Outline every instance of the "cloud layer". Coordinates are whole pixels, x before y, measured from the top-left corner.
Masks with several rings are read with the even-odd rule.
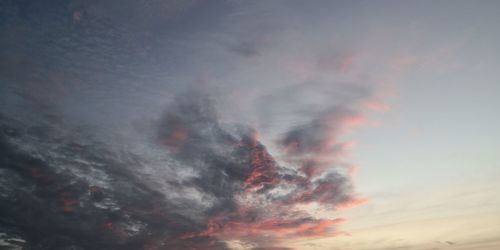
[[[190,247],[205,249],[222,249],[227,247],[225,242],[240,241],[257,248],[278,246],[282,240],[293,238],[330,237],[338,234],[337,226],[344,221],[339,218],[317,218],[297,205],[315,203],[335,209],[359,202],[353,190],[352,182],[344,169],[335,167],[337,145],[332,141],[340,129],[353,123],[354,113],[336,109],[326,115],[329,126],[321,123],[321,119],[312,121],[310,125],[293,128],[278,142],[284,151],[285,165],[278,162],[259,140],[257,130],[245,126],[221,123],[211,99],[206,94],[188,93],[175,98],[156,125],[157,135],[150,146],[165,156],[165,168],[151,167],[152,160],[132,152],[108,150],[106,145],[81,131],[56,123],[45,116],[37,126],[26,125],[19,121],[6,118],[2,118],[2,203],[1,216],[8,226],[9,233],[26,241],[27,246],[36,249],[51,249],[55,247],[93,249],[183,249]],[[319,159],[332,156],[331,160]]]

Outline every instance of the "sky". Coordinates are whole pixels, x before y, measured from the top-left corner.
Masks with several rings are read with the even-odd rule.
[[[0,3],[0,249],[95,249],[205,249],[458,250],[500,250],[500,70],[499,1],[363,1],[119,0],[52,0],[48,1],[6,0]]]

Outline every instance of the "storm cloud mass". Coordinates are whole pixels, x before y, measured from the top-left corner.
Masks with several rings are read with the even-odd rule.
[[[76,1],[1,1],[0,6],[0,92],[0,247],[12,249],[281,249],[283,241],[336,236],[344,233],[338,226],[345,220],[335,216],[335,211],[363,203],[366,199],[356,194],[351,177],[355,167],[348,160],[349,143],[341,139],[345,133],[366,120],[366,111],[379,104],[374,87],[350,76],[352,53],[329,48],[297,50],[308,56],[291,53],[302,46],[299,40],[282,47],[283,41],[297,36],[296,26],[284,16],[267,14],[259,3],[251,7],[245,3],[226,1]],[[315,214],[318,208],[328,212],[328,216]],[[256,71],[269,76],[260,78]],[[261,16],[256,23],[254,14]]]

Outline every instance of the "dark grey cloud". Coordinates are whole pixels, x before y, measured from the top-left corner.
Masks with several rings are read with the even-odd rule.
[[[25,242],[24,249],[142,249],[146,247],[157,249],[168,243],[174,249],[183,249],[183,245],[199,246],[208,243],[208,238],[186,243],[176,239],[182,233],[203,228],[205,226],[177,213],[183,208],[165,199],[164,195],[150,186],[147,181],[135,174],[134,169],[143,164],[139,157],[128,153],[119,157],[98,142],[87,143],[84,139],[66,138],[57,134],[53,127],[33,126],[22,126],[2,119],[1,156],[1,197],[0,216],[5,232],[17,235]],[[73,136],[78,136],[77,132],[72,132]]]

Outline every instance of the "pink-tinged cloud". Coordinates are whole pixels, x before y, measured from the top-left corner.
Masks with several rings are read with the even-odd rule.
[[[311,217],[302,217],[276,218],[268,217],[261,218],[262,215],[267,216],[261,211],[240,209],[238,212],[232,214],[218,215],[209,219],[205,230],[198,232],[189,233],[181,236],[182,239],[188,239],[198,237],[213,236],[223,240],[246,239],[251,239],[254,241],[265,241],[269,244],[275,244],[287,239],[327,237],[336,236],[338,233],[335,227],[344,222],[344,219],[315,219]]]
[[[201,239],[217,239],[221,241],[231,241],[236,240],[268,247],[276,247],[288,239],[338,236],[337,225],[344,221],[340,219],[315,218],[300,206],[313,203],[333,211],[359,205],[366,201],[355,194],[349,166],[346,162],[351,143],[340,140],[340,136],[366,121],[365,115],[354,107],[338,106],[327,110],[308,123],[291,129],[278,141],[283,151],[283,165],[274,157],[258,139],[258,132],[254,129],[242,128],[231,134],[220,127],[214,111],[204,101],[196,100],[204,106],[185,100],[176,103],[177,107],[167,114],[160,128],[164,146],[180,161],[187,165],[202,163],[199,181],[206,186],[200,191],[207,192],[217,198],[216,208],[206,211],[205,225],[198,230],[192,230],[177,236],[179,242],[189,242]],[[177,149],[174,153],[172,148]]]
[[[337,205],[336,208],[338,210],[343,210],[359,206],[368,202],[369,201],[367,198],[363,197],[355,197]]]
[[[265,185],[273,185],[278,184],[280,180],[276,176],[276,164],[274,159],[261,144],[255,141],[250,145],[250,163],[251,171],[249,175],[247,176],[243,182],[243,184],[247,190],[254,190],[262,188]]]
[[[180,127],[171,130],[161,141],[162,144],[167,147],[172,151],[175,152],[179,150],[179,149],[187,138],[188,136],[188,132],[184,129]]]
[[[347,157],[351,142],[345,142],[339,141],[339,137],[353,128],[366,122],[366,117],[358,111],[342,106],[337,106],[320,114],[318,118],[314,119],[308,123],[293,128],[284,135],[278,142],[283,150],[284,156],[286,161],[293,164],[298,165],[298,169],[310,178],[320,175],[329,169],[344,162]]]

